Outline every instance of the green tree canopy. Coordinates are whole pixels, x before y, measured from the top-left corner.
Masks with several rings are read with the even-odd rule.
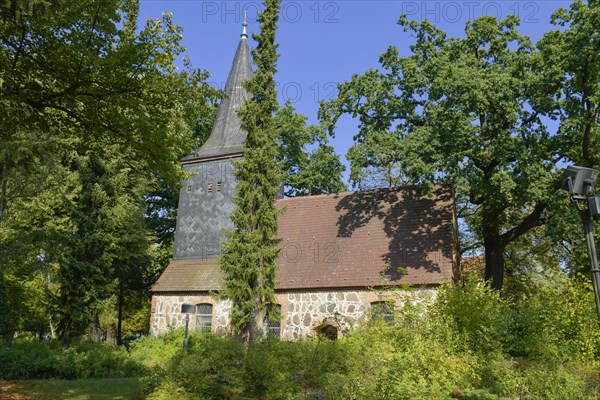
[[[461,216],[469,226],[478,245],[485,249],[486,276],[494,288],[502,288],[505,250],[514,241],[545,221],[549,208],[565,198],[556,194],[561,162],[573,159],[573,153],[581,149],[585,135],[553,134],[547,128],[544,117],[555,118],[558,112],[566,112],[561,106],[561,79],[568,79],[571,73],[548,62],[526,36],[518,34],[518,17],[510,16],[501,22],[486,15],[466,24],[465,37],[451,38],[427,21],[410,23],[403,15],[398,23],[415,37],[410,56],[401,56],[393,45],[379,58],[383,70],[370,70],[339,85],[339,97],[323,104],[319,117],[333,135],[337,119],[345,113],[359,120],[355,142],[348,155],[352,165],[351,178],[358,184],[371,169],[382,170],[390,177],[386,181],[391,185],[403,182],[418,184],[427,190],[436,182],[450,182],[454,187]],[[565,131],[568,118],[563,118],[560,132]]]
[[[328,142],[326,133],[318,126],[305,124],[307,117],[298,113],[288,100],[284,106],[278,109],[275,115],[276,129],[278,133],[276,140],[279,149],[277,159],[282,164],[285,175],[284,179],[285,185],[285,195],[290,197],[334,193],[346,190],[347,186],[342,180],[342,173],[345,169],[334,149]]]
[[[212,112],[217,92],[204,82],[208,75],[205,71],[193,69],[185,58],[182,71],[174,64],[184,50],[180,42],[182,33],[169,14],[148,22],[139,30],[136,24],[139,4],[136,0],[103,0],[84,2],[58,1],[10,2],[1,6],[0,43],[0,195],[0,265],[3,279],[12,281],[19,275],[24,282],[42,271],[53,271],[50,295],[56,310],[63,335],[67,337],[80,334],[86,322],[92,319],[98,302],[114,293],[115,283],[127,279],[133,281],[128,272],[147,264],[150,234],[143,222],[143,195],[160,187],[159,182],[178,183],[182,176],[178,160],[194,146],[193,133]]]

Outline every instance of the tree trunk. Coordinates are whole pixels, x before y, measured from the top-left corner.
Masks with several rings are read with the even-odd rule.
[[[117,334],[117,345],[121,346],[123,344],[122,337],[122,315],[123,311],[124,293],[124,289],[122,280],[119,284],[118,305],[118,311]]]
[[[48,322],[50,330],[51,339],[56,339],[57,337],[56,332],[52,319],[51,315],[48,315]]]
[[[0,220],[2,220],[8,203],[7,196],[8,189],[7,164],[3,162],[2,166],[2,170],[0,176]]]
[[[491,283],[491,287],[496,290],[500,290],[503,286],[504,268],[504,247],[499,233],[489,230],[484,232],[483,236],[484,238],[485,260],[485,280]]]
[[[104,335],[100,325],[99,316],[95,314],[94,320],[89,324],[88,332],[90,342],[91,341],[95,343],[100,343],[102,340]]]
[[[249,324],[249,342],[252,343],[257,341],[261,339],[263,335],[263,323],[265,315],[265,308],[263,307],[255,312]]]

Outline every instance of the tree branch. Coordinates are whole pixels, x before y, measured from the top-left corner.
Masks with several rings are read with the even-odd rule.
[[[468,251],[478,248],[482,247],[484,243],[480,242],[476,242],[466,247],[461,249],[459,253],[460,253],[461,256]]]
[[[547,205],[545,202],[539,202],[534,208],[530,214],[522,220],[520,224],[505,233],[501,235],[501,240],[503,247],[504,247],[513,241],[517,239],[526,233],[533,228],[542,224],[541,216],[543,211],[546,209]]]

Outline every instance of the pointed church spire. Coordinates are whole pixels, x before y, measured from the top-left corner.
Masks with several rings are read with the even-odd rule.
[[[237,112],[241,107],[245,98],[250,97],[242,85],[245,80],[249,79],[252,75],[250,52],[247,38],[246,27],[246,15],[244,16],[243,31],[234,58],[225,87],[225,92],[227,97],[222,100],[219,106],[211,134],[207,140],[195,154],[185,158],[188,160],[202,158],[209,158],[242,153],[247,133],[240,128],[240,121],[237,115]]]

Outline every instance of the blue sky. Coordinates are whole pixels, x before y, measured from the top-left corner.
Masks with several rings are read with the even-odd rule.
[[[403,12],[411,19],[418,20],[428,19],[453,37],[463,35],[465,22],[481,15],[504,17],[510,13],[521,16],[521,32],[536,41],[547,31],[554,28],[550,23],[550,16],[555,9],[569,6],[570,1],[517,1],[507,0],[485,1],[438,1],[284,0],[277,35],[279,57],[277,78],[280,101],[290,99],[298,111],[308,116],[310,122],[316,122],[318,101],[335,95],[335,83],[347,80],[355,73],[361,73],[370,68],[377,68],[379,55],[391,45],[395,45],[403,55],[407,55],[411,38],[395,23]],[[183,42],[187,49],[187,54],[195,67],[208,70],[212,76],[209,80],[213,85],[223,88],[241,32],[244,10],[248,13],[249,33],[258,32],[259,27],[255,20],[256,12],[262,9],[262,1],[141,0],[140,18],[158,19],[162,12],[172,12],[176,23],[183,27]],[[332,142],[344,161],[347,149],[351,146],[356,126],[347,118],[339,124],[336,136]]]

